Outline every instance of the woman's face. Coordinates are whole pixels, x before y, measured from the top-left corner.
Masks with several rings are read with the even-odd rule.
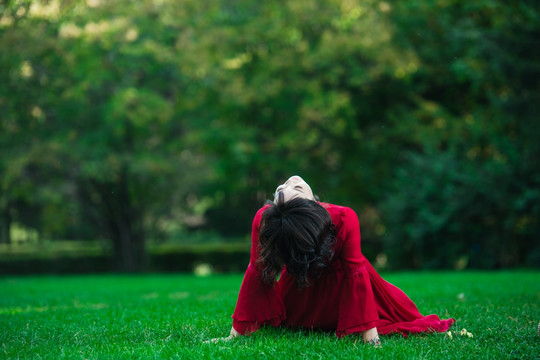
[[[283,202],[296,198],[304,198],[314,200],[314,196],[312,191],[309,185],[299,176],[296,175],[291,177],[284,183],[278,186],[275,192],[274,197],[274,202],[278,202],[280,191],[283,195]]]

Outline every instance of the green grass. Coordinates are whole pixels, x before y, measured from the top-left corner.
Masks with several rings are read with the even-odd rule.
[[[286,359],[489,359],[540,359],[540,339],[536,328],[540,319],[540,272],[517,272],[403,273],[382,274],[386,279],[400,287],[416,302],[422,312],[454,317],[458,321],[451,330],[456,331],[466,328],[474,337],[454,335],[451,339],[442,334],[428,334],[406,338],[399,336],[383,336],[383,349],[374,349],[363,345],[356,335],[338,340],[333,333],[264,328],[254,335],[216,344],[203,343],[209,338],[228,335],[231,324],[230,315],[233,311],[242,276],[238,274],[197,277],[189,275],[131,275],[0,277],[0,359],[38,358],[103,359],[212,359],[216,358],[245,359],[281,358]]]

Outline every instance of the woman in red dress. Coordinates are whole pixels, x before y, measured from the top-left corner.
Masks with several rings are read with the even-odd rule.
[[[454,323],[454,319],[441,320],[437,315],[422,316],[414,304],[402,290],[382,279],[361,252],[359,223],[356,213],[349,208],[316,201],[308,184],[298,176],[293,176],[276,189],[274,203],[266,205],[256,213],[252,227],[251,258],[242,283],[233,317],[233,324],[229,338],[254,332],[262,325],[298,327],[336,331],[338,337],[360,332],[365,342],[380,346],[379,334],[398,333],[404,334],[435,331],[444,332]]]

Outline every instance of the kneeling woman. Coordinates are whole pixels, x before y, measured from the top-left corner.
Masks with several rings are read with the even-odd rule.
[[[233,326],[229,338],[254,332],[262,325],[313,328],[336,331],[338,338],[353,333],[361,333],[365,342],[378,346],[380,342],[378,335],[396,332],[404,334],[434,331],[444,332],[454,323],[454,319],[441,320],[437,315],[423,316],[403,291],[382,279],[361,252],[359,223],[356,213],[349,208],[316,201],[309,185],[298,176],[293,176],[276,189],[274,202],[263,207],[256,213],[252,227],[251,259],[243,280],[233,318]]]

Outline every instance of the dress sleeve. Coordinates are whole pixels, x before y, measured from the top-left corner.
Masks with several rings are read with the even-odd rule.
[[[351,208],[345,208],[342,214],[342,225],[337,235],[343,243],[341,253],[341,260],[344,276],[341,287],[338,324],[336,334],[340,337],[353,333],[362,332],[376,326],[375,324],[379,319],[371,283],[366,264],[367,260],[363,255],[361,251],[361,239],[359,222],[356,214]]]
[[[274,326],[278,326],[285,317],[285,309],[281,298],[278,293],[276,283],[270,285],[263,282],[260,272],[256,263],[259,256],[258,245],[259,227],[262,215],[265,209],[264,207],[256,213],[252,226],[250,262],[245,273],[243,281],[240,290],[235,310],[232,316],[234,329],[242,334],[247,334],[258,330],[259,326],[263,324],[268,324]]]

